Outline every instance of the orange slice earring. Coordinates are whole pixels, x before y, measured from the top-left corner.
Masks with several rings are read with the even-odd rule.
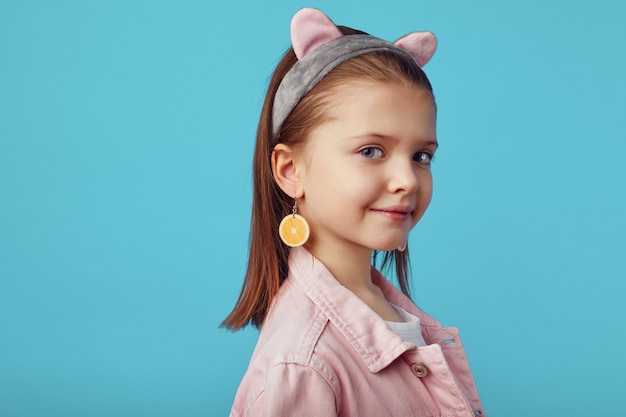
[[[294,200],[294,204],[292,208],[292,213],[283,218],[279,226],[279,235],[282,241],[289,247],[296,247],[304,245],[308,240],[310,233],[310,229],[307,221],[301,215],[297,214],[297,201]]]

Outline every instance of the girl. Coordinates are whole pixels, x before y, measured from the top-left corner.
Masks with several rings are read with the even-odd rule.
[[[416,32],[390,43],[349,28],[336,26],[319,9],[302,9],[294,16],[291,26],[292,47],[280,61],[269,86],[258,129],[254,163],[254,188],[251,238],[248,268],[237,306],[222,324],[234,331],[250,323],[261,328],[257,345],[234,402],[230,416],[467,416],[485,415],[456,328],[442,328],[438,321],[425,314],[409,300],[407,235],[427,209],[432,193],[431,161],[437,148],[435,105],[431,86],[421,67],[433,56],[437,39],[429,32]],[[370,265],[377,252],[384,251],[383,267],[394,261],[401,292]]]

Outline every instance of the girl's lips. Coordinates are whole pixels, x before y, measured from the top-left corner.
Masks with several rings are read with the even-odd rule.
[[[390,208],[374,209],[371,210],[375,212],[389,218],[389,219],[397,221],[404,221],[410,218],[412,210],[408,207],[388,207]]]

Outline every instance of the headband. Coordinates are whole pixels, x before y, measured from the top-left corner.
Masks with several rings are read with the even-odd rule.
[[[409,59],[414,62],[421,68],[432,58],[437,45],[437,40],[431,32],[413,32],[392,43],[369,35],[343,35],[337,26],[320,10],[311,8],[303,8],[295,14],[291,22],[291,38],[293,49],[298,60],[281,81],[274,98],[272,113],[272,137],[275,141],[279,136],[283,123],[303,97],[307,94],[331,71],[340,64],[350,59],[367,53],[383,51],[393,53]]]

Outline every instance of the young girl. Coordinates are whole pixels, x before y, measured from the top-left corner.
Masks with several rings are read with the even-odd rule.
[[[433,55],[437,41],[430,32],[416,32],[390,43],[346,27],[337,27],[318,9],[302,9],[294,16],[291,26],[292,47],[279,63],[270,84],[259,123],[254,161],[254,187],[251,238],[247,275],[237,305],[222,325],[234,330],[251,323],[261,328],[258,343],[235,398],[230,416],[462,416],[485,415],[457,330],[443,327],[409,300],[407,235],[427,209],[432,193],[431,161],[437,148],[435,104],[431,86],[421,68]],[[401,292],[370,265],[380,251],[384,252],[383,267],[394,261]]]

